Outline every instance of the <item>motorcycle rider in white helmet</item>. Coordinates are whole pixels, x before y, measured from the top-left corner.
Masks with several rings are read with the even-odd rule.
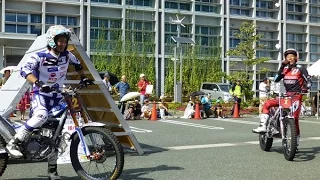
[[[10,156],[18,158],[24,156],[20,151],[19,145],[28,139],[32,133],[33,129],[41,127],[46,121],[48,117],[48,111],[58,104],[62,97],[61,93],[52,93],[52,88],[62,90],[64,82],[65,81],[69,63],[72,64],[81,77],[81,81],[85,81],[87,80],[83,74],[83,68],[80,63],[80,62],[72,53],[67,50],[68,42],[70,40],[71,34],[70,30],[60,25],[54,25],[49,28],[46,34],[47,50],[35,53],[32,57],[28,59],[22,67],[20,72],[22,77],[26,78],[29,82],[33,83],[33,87],[34,95],[31,102],[32,108],[31,110],[32,114],[31,118],[20,128],[12,140],[11,139],[6,148]],[[58,150],[56,149],[48,158],[48,178],[51,179],[61,179],[60,178],[57,172],[57,168]]]
[[[309,75],[307,70],[303,66],[296,64],[299,59],[299,54],[297,50],[293,49],[288,49],[284,52],[284,57],[285,59],[282,63],[278,73],[275,78],[275,82],[279,82],[283,78],[283,83],[285,87],[287,95],[292,95],[296,94],[298,98],[297,102],[298,104],[297,108],[294,110],[293,114],[295,121],[297,132],[297,136],[298,136],[297,140],[299,145],[300,134],[299,123],[299,118],[301,107],[302,97],[302,93],[307,93],[311,86],[311,78]],[[266,124],[269,118],[269,108],[279,106],[277,97],[266,101],[263,107],[262,112],[260,116],[260,126],[252,130],[252,132],[257,133],[265,133],[267,130],[267,126]]]

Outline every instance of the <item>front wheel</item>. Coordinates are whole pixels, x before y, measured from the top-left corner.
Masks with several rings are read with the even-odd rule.
[[[285,159],[289,161],[291,161],[294,159],[297,149],[297,135],[295,121],[293,118],[285,118],[282,123],[283,123],[283,128],[284,126],[283,133],[284,139],[282,139],[283,150]]]
[[[273,138],[268,138],[266,134],[266,133],[264,134],[259,134],[259,140],[260,148],[264,151],[269,151],[271,149],[273,142]]]
[[[1,152],[0,157],[0,177],[2,176],[7,167],[8,161],[9,158],[8,153],[4,152]],[[3,149],[3,151],[6,147],[6,143],[3,137],[0,134],[0,149]]]
[[[114,180],[118,178],[122,172],[123,167],[124,163],[124,155],[122,147],[119,141],[115,135],[109,130],[103,127],[84,127],[82,129],[83,137],[89,149],[91,158],[89,160],[84,153],[82,144],[77,133],[71,140],[72,140],[70,148],[70,156],[73,168],[81,179],[86,179],[104,180],[109,179]],[[94,175],[89,172],[90,170],[94,173],[97,172],[98,174]],[[84,165],[80,164],[83,163]]]

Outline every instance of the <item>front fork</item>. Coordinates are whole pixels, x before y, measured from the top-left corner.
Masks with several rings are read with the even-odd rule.
[[[88,147],[87,143],[85,141],[84,136],[82,130],[82,129],[79,124],[79,122],[76,116],[76,113],[77,111],[81,113],[80,114],[84,121],[84,123],[88,123],[88,120],[83,110],[79,100],[78,97],[74,97],[74,98],[78,98],[77,99],[79,110],[75,110],[75,108],[71,105],[73,105],[69,99],[68,104],[68,106],[72,108],[69,109],[72,117],[73,121],[75,125],[75,129],[78,135],[83,146],[83,149],[85,154],[87,158],[90,158],[91,156],[91,154]],[[94,138],[90,134],[90,140],[91,140],[94,145],[95,143]]]

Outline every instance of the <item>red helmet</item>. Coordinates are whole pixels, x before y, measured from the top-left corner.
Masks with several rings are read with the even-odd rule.
[[[297,62],[299,59],[299,54],[297,50],[292,48],[287,49],[284,53],[284,58],[288,57],[287,56],[287,55],[292,54],[296,56],[297,58]]]

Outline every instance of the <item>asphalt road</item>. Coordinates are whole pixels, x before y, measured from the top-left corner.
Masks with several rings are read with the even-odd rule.
[[[125,164],[121,179],[128,180],[134,179],[151,180],[181,179],[192,180],[196,179],[207,180],[239,180],[272,179],[290,180],[292,179],[315,180],[320,178],[320,129],[320,120],[313,118],[305,118],[301,120],[301,140],[298,153],[294,161],[290,162],[286,161],[283,156],[280,142],[276,140],[270,152],[265,152],[260,149],[258,142],[258,135],[251,133],[251,129],[256,127],[258,123],[258,118],[240,118],[238,119],[208,119],[204,120],[168,119],[156,121],[151,121],[141,120],[128,122],[145,151],[144,155],[140,156],[133,153],[127,153],[125,157]],[[47,163],[24,163],[11,161],[4,175],[1,179],[46,179],[46,173]],[[59,165],[59,173],[63,179],[78,179],[70,163],[64,165]]]

